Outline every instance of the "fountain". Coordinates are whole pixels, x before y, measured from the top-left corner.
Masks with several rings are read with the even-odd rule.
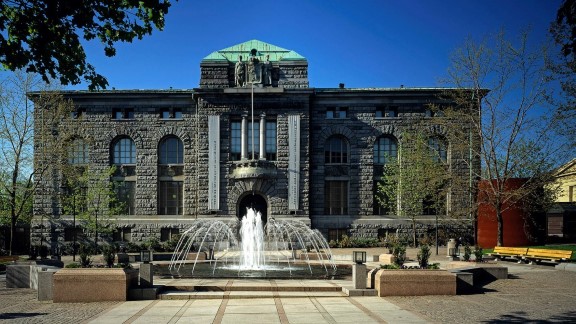
[[[331,277],[337,274],[337,268],[333,261],[330,249],[324,237],[317,230],[313,230],[301,221],[293,220],[277,220],[270,218],[265,226],[263,223],[261,213],[251,208],[247,208],[247,212],[240,221],[236,220],[227,223],[219,220],[197,220],[182,234],[168,268],[171,276],[183,276],[256,277],[273,278],[296,277]],[[195,260],[188,260],[188,254],[192,251],[206,251],[209,260],[200,260],[197,252]]]

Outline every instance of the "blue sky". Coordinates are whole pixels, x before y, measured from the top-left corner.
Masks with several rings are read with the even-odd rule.
[[[503,28],[510,36],[517,35],[524,28],[531,26],[533,40],[537,42],[547,37],[549,24],[554,18],[561,0],[422,0],[418,1],[384,0],[328,1],[324,0],[258,1],[192,1],[181,0],[173,4],[167,17],[165,29],[141,40],[117,45],[117,55],[112,58],[104,57],[101,44],[92,42],[85,45],[88,59],[109,81],[109,89],[188,89],[198,87],[201,60],[211,52],[253,39],[259,40],[297,52],[308,59],[310,87],[337,87],[339,83],[345,83],[347,87],[427,87],[440,86],[439,80],[446,75],[450,55],[456,48],[461,47],[468,36],[478,40]],[[87,89],[86,83],[66,88],[82,90]]]

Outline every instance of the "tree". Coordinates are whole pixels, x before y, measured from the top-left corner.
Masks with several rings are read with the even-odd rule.
[[[114,230],[115,216],[120,214],[124,207],[123,204],[116,199],[116,194],[113,183],[111,179],[115,171],[115,167],[110,167],[105,169],[91,168],[88,166],[79,166],[67,164],[63,166],[63,184],[67,191],[62,198],[62,203],[65,213],[69,214],[73,213],[77,216],[82,227],[88,232],[94,234],[94,243],[97,245],[100,234],[111,234]]]
[[[383,175],[378,185],[378,193],[377,198],[380,204],[390,210],[397,210],[398,216],[407,218],[412,222],[413,236],[413,243],[416,247],[416,232],[417,218],[424,214],[445,214],[447,193],[449,189],[450,176],[441,152],[429,139],[420,134],[405,132],[401,137],[400,159],[392,159],[384,165]]]
[[[445,122],[452,123],[456,120],[461,120],[470,125],[471,129],[464,127],[446,127],[455,146],[464,145],[474,150],[471,154],[480,158],[481,170],[472,176],[486,184],[480,187],[478,197],[482,197],[477,204],[487,204],[495,212],[498,225],[497,238],[497,245],[502,246],[504,229],[502,213],[508,208],[516,206],[529,197],[540,197],[536,194],[553,181],[552,168],[564,159],[565,140],[554,133],[555,121],[552,117],[554,109],[547,104],[545,92],[548,85],[545,76],[545,67],[543,53],[546,49],[530,47],[527,31],[518,37],[519,41],[515,43],[508,40],[504,32],[500,33],[479,43],[469,40],[454,53],[447,83],[461,90],[451,91],[446,94],[455,105],[444,110],[446,115]],[[519,177],[524,178],[523,184],[517,188],[509,188],[510,180]],[[478,141],[480,150],[476,150],[476,145],[467,146],[470,141]]]
[[[37,111],[42,115],[41,120],[35,120],[33,113],[33,107],[27,96],[30,91],[40,89],[45,86],[36,75],[17,72],[0,81],[0,158],[2,162],[2,180],[2,192],[6,194],[7,216],[11,231],[9,247],[10,254],[13,251],[12,240],[14,234],[14,230],[18,222],[29,223],[31,216],[31,205],[34,192],[38,189],[38,183],[34,181],[35,177],[40,177],[48,170],[48,166],[41,168],[33,168],[34,133],[37,127],[52,129],[64,118],[70,115],[72,107],[70,103],[66,101],[57,92],[38,92],[35,103]],[[38,156],[61,156],[66,149],[63,143],[54,136],[55,132],[48,132],[53,135],[43,137],[38,143],[37,148],[41,152]],[[66,132],[63,128],[61,132]]]
[[[557,80],[560,84],[560,92],[557,94],[552,91],[553,87],[549,90],[549,100],[555,105],[559,107],[556,116],[561,123],[563,134],[572,137],[572,145],[576,146],[576,0],[565,0],[560,7],[557,14],[557,19],[551,24],[550,31],[555,43],[560,47],[559,55],[549,57],[548,63],[548,67],[551,72],[551,80]]]
[[[57,78],[64,85],[81,83],[81,78],[88,81],[90,90],[106,87],[108,83],[104,76],[97,73],[94,67],[86,61],[86,55],[78,34],[82,32],[82,36],[87,42],[96,38],[104,44],[104,54],[109,57],[114,56],[116,52],[114,45],[117,41],[130,42],[136,38],[141,39],[144,35],[151,34],[155,27],[161,31],[164,26],[164,18],[171,4],[166,0],[141,1],[137,0],[111,0],[107,1],[79,0],[70,1],[64,0],[8,0],[0,2],[0,61],[5,68],[13,71],[24,69],[28,72],[40,74],[45,82]]]

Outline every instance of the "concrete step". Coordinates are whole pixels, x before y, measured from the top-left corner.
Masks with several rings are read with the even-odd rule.
[[[278,284],[270,285],[269,282],[237,282],[233,284],[224,284],[225,282],[213,284],[174,284],[164,286],[157,299],[221,299],[225,298],[229,299],[242,298],[269,298],[280,297],[284,298],[297,297],[342,297],[347,295],[343,291],[341,286],[323,283],[314,285],[304,285],[300,282],[296,281],[295,282],[285,281]]]
[[[181,291],[175,290],[177,291],[164,291],[157,296],[157,299],[166,300],[200,299],[239,299],[262,298],[291,298],[314,297],[345,297],[348,295],[341,291],[261,291]]]

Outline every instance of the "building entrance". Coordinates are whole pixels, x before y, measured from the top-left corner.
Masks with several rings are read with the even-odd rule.
[[[263,196],[258,194],[250,193],[240,199],[238,207],[238,214],[237,216],[240,220],[246,213],[246,208],[252,208],[261,213],[262,217],[263,224],[267,223],[267,203]]]

